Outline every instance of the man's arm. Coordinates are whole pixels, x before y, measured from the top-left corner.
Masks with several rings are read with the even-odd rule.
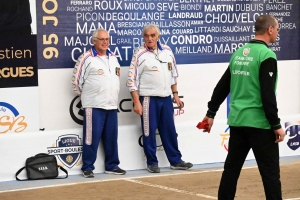
[[[205,132],[210,132],[211,127],[213,126],[214,118],[219,108],[222,103],[226,98],[228,95],[230,91],[230,80],[231,78],[230,69],[229,66],[219,81],[214,89],[211,99],[208,103],[208,110],[205,117],[204,116],[203,121],[207,121],[208,125],[208,128],[203,131]]]
[[[173,101],[175,101],[180,111],[183,107],[183,104],[178,95],[177,84],[173,84],[172,86],[171,84],[171,88],[173,96]]]
[[[137,49],[134,53],[130,64],[128,73],[126,86],[127,86],[130,92],[139,90],[138,89],[139,71],[138,67],[139,63],[138,51]]]
[[[83,55],[81,55],[76,62],[73,72],[72,81],[71,80],[73,92],[77,94],[77,95],[81,95],[82,90],[84,82],[84,81],[87,77],[89,72],[88,73],[87,69],[90,64],[87,59],[83,59]]]
[[[138,66],[139,61],[138,58],[138,50],[136,50],[131,61],[128,73],[127,82],[127,87],[128,87],[133,100],[134,106],[134,112],[140,115],[142,115],[142,106],[139,99],[138,86],[139,82],[138,84],[139,77]]]
[[[281,126],[280,122],[280,118],[278,116],[278,111],[276,98],[275,87],[276,89],[277,69],[277,61],[273,58],[269,58],[262,62],[260,67],[259,78],[261,90],[261,95],[264,112],[267,119],[276,136],[276,139],[275,143],[277,143],[283,141],[285,136],[285,133]]]
[[[278,117],[278,113],[276,97],[275,91],[277,75],[277,61],[273,58],[269,58],[267,59],[261,63],[259,74],[259,78],[261,90],[261,95],[263,107],[264,111],[265,111],[266,117],[269,122],[269,123],[274,130],[281,128],[280,121]]]
[[[228,95],[230,91],[230,80],[231,78],[230,69],[229,66],[219,81],[214,89],[211,99],[208,103],[208,110],[206,116],[213,119],[220,106],[226,98]]]

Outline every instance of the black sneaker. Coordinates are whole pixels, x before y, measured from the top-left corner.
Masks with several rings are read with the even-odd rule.
[[[94,178],[94,174],[92,170],[85,170],[87,171],[83,171],[83,176],[86,178]]]
[[[158,165],[154,165],[156,164],[152,165],[148,165],[147,167],[147,170],[152,173],[160,173],[160,167],[159,169]]]
[[[190,168],[193,167],[193,164],[188,162],[181,161],[181,162],[175,165],[176,166],[172,166],[169,168],[176,170],[185,170]]]
[[[118,167],[118,168],[115,169],[111,171],[105,171],[106,174],[113,174],[118,175],[122,175],[126,174],[126,171]]]

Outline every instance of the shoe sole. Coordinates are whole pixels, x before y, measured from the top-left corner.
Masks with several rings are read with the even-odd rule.
[[[84,175],[84,174],[82,175],[86,178],[94,178],[94,175]]]
[[[114,172],[109,171],[105,171],[104,173],[109,174],[122,175],[126,174],[126,172],[122,173]]]
[[[172,166],[169,168],[176,170],[186,170],[192,167],[193,166],[189,167],[178,167]]]
[[[84,175],[85,178],[94,178],[94,176],[86,176]]]
[[[156,171],[153,171],[148,168],[146,169],[151,173],[160,173],[160,170]]]

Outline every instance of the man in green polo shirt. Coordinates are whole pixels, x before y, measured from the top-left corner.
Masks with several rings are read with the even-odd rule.
[[[276,99],[277,73],[277,59],[275,53],[269,49],[268,44],[275,42],[279,29],[278,21],[272,15],[260,15],[255,23],[255,38],[234,52],[230,60],[229,66],[219,81],[214,90],[211,99],[208,103],[208,110],[206,115],[203,120],[208,122],[208,127],[205,131],[209,132],[213,124],[214,118],[219,108],[230,92],[230,110],[227,123],[230,127],[230,133],[228,154],[226,159],[218,193],[218,200],[233,200],[235,196],[237,183],[241,169],[249,151],[252,149],[262,178],[266,197],[267,200],[277,200],[282,199],[279,162],[279,150],[278,143],[284,140],[285,133],[281,126],[278,116],[278,112]]]

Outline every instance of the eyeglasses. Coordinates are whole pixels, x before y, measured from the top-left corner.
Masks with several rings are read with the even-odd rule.
[[[144,34],[144,38],[150,38],[148,37],[153,38],[157,37],[156,36],[156,34],[149,34],[151,35],[147,34]]]
[[[103,41],[109,42],[111,40],[108,38],[103,38],[93,37],[95,38],[101,42],[105,42]]]

